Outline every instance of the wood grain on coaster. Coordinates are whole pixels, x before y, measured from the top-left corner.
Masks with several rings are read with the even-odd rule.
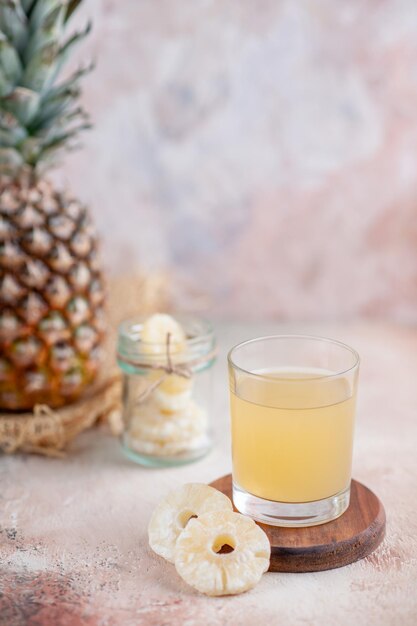
[[[384,507],[375,494],[360,482],[352,480],[351,487],[350,505],[344,514],[335,520],[321,525],[298,528],[278,527],[258,524],[266,532],[271,544],[271,562],[269,571],[284,572],[312,572],[338,568],[354,562],[372,553],[382,541],[385,535],[386,518]],[[232,478],[230,474],[211,482],[212,486],[224,493],[232,499]]]

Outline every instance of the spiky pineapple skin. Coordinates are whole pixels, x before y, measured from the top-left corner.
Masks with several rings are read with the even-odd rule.
[[[105,327],[103,306],[104,302],[104,285],[97,257],[97,239],[87,209],[76,200],[54,189],[45,179],[37,182],[23,176],[16,179],[2,176],[0,180],[0,409],[28,410],[38,403],[45,403],[52,407],[58,407],[76,399],[95,378],[99,367]]]

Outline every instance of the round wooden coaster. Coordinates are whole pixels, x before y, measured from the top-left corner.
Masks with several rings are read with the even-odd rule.
[[[386,519],[384,507],[375,494],[358,481],[352,480],[350,504],[343,516],[325,524],[309,527],[296,528],[278,527],[258,524],[266,532],[271,544],[271,561],[269,571],[284,572],[310,572],[326,570],[345,566],[367,556],[375,550],[385,536]],[[232,478],[230,474],[213,481],[211,485],[232,499]]]

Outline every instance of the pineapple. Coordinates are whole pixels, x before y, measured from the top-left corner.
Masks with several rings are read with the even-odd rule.
[[[97,242],[87,211],[78,201],[55,189],[42,175],[48,166],[55,163],[58,153],[64,148],[72,148],[78,132],[89,126],[85,112],[76,104],[80,92],[79,80],[90,68],[81,68],[65,80],[58,82],[58,75],[72,48],[89,32],[89,27],[63,41],[67,20],[82,0],[1,0],[0,5],[0,409],[28,410],[38,402],[56,407],[75,399],[94,378],[98,369],[103,331],[103,284],[97,257]]]
[[[215,516],[221,511],[232,511],[232,504],[229,498],[212,487],[204,484],[194,483],[189,483],[170,493],[156,508],[151,518],[148,529],[150,547],[158,554],[170,562],[174,562],[175,550],[177,540],[183,530],[193,518],[209,512],[214,512]]]
[[[253,588],[269,568],[270,554],[270,543],[265,533],[252,519],[226,509],[205,513],[196,519],[191,519],[179,536],[175,548],[175,568],[184,581],[199,591],[211,596],[238,594]]]

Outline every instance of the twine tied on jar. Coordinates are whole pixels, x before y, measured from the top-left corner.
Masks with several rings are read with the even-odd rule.
[[[216,357],[218,348],[214,348],[209,352],[185,363],[173,363],[171,352],[171,333],[167,333],[166,340],[166,364],[160,363],[140,362],[136,360],[132,361],[119,354],[118,359],[129,365],[132,365],[140,369],[147,369],[157,371],[162,369],[163,375],[146,387],[136,398],[135,405],[141,405],[149,396],[157,388],[171,375],[176,375],[189,380],[192,376],[194,367],[208,363]]]

